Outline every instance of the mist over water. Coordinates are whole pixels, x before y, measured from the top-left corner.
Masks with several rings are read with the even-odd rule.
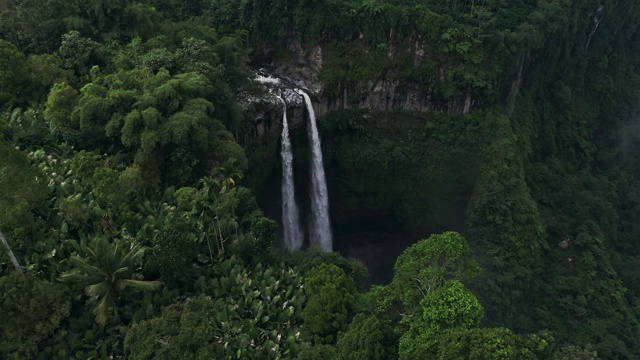
[[[317,128],[315,114],[311,100],[307,94],[301,90],[297,91],[303,96],[308,111],[309,121],[309,134],[312,151],[311,154],[311,215],[312,221],[310,235],[311,245],[329,252],[333,249],[331,228],[329,218],[329,211],[328,194],[322,157],[321,144]]]

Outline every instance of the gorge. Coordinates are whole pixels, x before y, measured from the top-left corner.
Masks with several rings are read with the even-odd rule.
[[[0,358],[15,359],[241,359],[494,359],[498,353],[503,360],[640,359],[640,139],[637,135],[640,102],[640,7],[635,0],[511,0],[507,1],[369,0],[197,0],[47,1],[0,1],[0,235],[0,318]]]

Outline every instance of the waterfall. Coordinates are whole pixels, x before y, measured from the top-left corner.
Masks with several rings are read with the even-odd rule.
[[[311,245],[318,247],[325,251],[332,251],[332,237],[329,216],[328,194],[322,158],[321,145],[316,123],[315,113],[309,96],[301,90],[297,91],[304,97],[309,116],[309,133],[312,150],[311,159],[311,202],[312,224],[310,233],[311,237]]]
[[[259,82],[260,83],[265,84],[278,85],[281,83],[280,79],[269,76],[266,76],[266,77],[259,74],[257,74],[255,80]]]
[[[280,96],[279,98],[283,105],[283,126],[281,138],[282,176],[282,218],[284,233],[284,241],[287,248],[293,250],[300,250],[303,240],[302,233],[299,224],[299,214],[294,195],[293,172],[292,162],[293,158],[288,128],[287,117],[287,107],[285,102]]]
[[[273,91],[278,88],[281,92],[279,99],[283,104],[284,109],[281,145],[282,166],[283,170],[282,177],[282,215],[284,242],[287,248],[293,250],[300,250],[303,244],[304,235],[299,222],[299,212],[295,202],[293,178],[292,153],[288,130],[287,113],[286,115],[287,103],[300,104],[300,96],[294,95],[296,91],[304,99],[309,115],[309,127],[308,131],[311,147],[311,224],[309,232],[311,246],[318,247],[324,251],[332,251],[332,237],[329,214],[328,194],[322,158],[321,145],[316,122],[315,113],[309,96],[302,90],[294,90],[286,81],[267,75],[256,74],[255,80]]]

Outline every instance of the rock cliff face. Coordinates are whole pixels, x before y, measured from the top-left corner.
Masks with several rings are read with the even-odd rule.
[[[258,97],[242,94],[238,96],[238,101],[242,109],[245,127],[242,132],[244,136],[239,141],[245,143],[254,138],[264,136],[267,132],[276,131],[281,131],[282,127],[283,109],[278,96],[282,97],[287,105],[287,113],[291,127],[296,128],[300,126],[304,123],[304,106],[302,97],[294,90],[295,86],[283,80],[281,83],[264,85],[270,89],[270,93],[263,96]]]
[[[370,82],[369,91],[366,96],[360,98],[356,104],[349,102],[349,94],[345,91],[342,96],[336,99],[320,98],[318,104],[317,110],[320,116],[332,111],[346,109],[355,107],[375,111],[402,110],[423,112],[436,110],[448,112],[454,114],[465,114],[471,111],[474,102],[470,94],[462,95],[458,96],[451,102],[444,106],[437,106],[431,100],[431,94],[416,87],[411,85],[400,85],[399,81],[395,79],[382,79],[375,82]]]
[[[293,128],[304,123],[304,113],[302,99],[293,89],[300,88],[308,92],[313,100],[316,114],[319,118],[332,111],[354,108],[366,109],[376,112],[392,110],[401,110],[421,112],[440,111],[456,114],[466,114],[473,110],[475,101],[470,93],[460,93],[450,102],[443,104],[435,102],[430,91],[415,84],[404,82],[392,77],[371,80],[368,84],[369,91],[355,100],[345,89],[339,97],[329,97],[318,77],[323,65],[324,56],[323,48],[318,45],[310,51],[304,51],[298,41],[291,41],[287,47],[291,56],[286,63],[272,63],[267,72],[281,80],[280,85],[268,87],[275,88],[277,93],[286,96],[289,117]],[[241,101],[246,117],[252,125],[249,137],[261,136],[266,132],[281,129],[282,109],[277,99],[270,97],[246,99]],[[417,65],[425,55],[424,45],[418,39],[411,50],[414,54],[414,61]]]
[[[433,102],[429,89],[421,89],[417,84],[403,83],[398,79],[392,77],[372,80],[368,83],[369,90],[365,95],[358,98],[356,102],[350,100],[351,96],[347,91],[343,91],[342,95],[336,98],[330,98],[326,96],[322,85],[318,79],[318,74],[322,68],[324,51],[321,46],[317,45],[309,52],[305,52],[298,41],[291,41],[288,49],[292,56],[290,61],[276,66],[274,74],[301,88],[307,89],[314,95],[317,115],[321,116],[329,112],[356,107],[373,111],[403,110],[420,112],[436,110],[448,112],[454,114],[466,114],[472,110],[474,101],[469,93],[460,94],[450,103],[443,105],[438,105]],[[424,45],[418,38],[412,48],[415,65],[419,64],[425,56]],[[389,57],[393,56],[390,50]],[[393,44],[389,44],[390,49]]]

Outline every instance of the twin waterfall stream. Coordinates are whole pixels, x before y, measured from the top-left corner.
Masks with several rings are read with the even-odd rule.
[[[297,93],[303,97],[309,118],[308,127],[308,132],[311,149],[311,187],[310,191],[311,203],[311,222],[309,232],[310,246],[319,248],[324,251],[328,252],[332,251],[332,235],[329,217],[329,207],[328,194],[322,156],[321,143],[317,127],[315,113],[310,97],[304,91],[296,89]],[[282,218],[284,243],[287,249],[294,250],[301,250],[304,242],[304,234],[300,225],[300,215],[295,198],[293,170],[293,153],[289,133],[287,114],[287,104],[283,96],[276,95],[283,105],[283,125],[281,137],[282,175]],[[258,76],[257,82],[273,85],[280,83],[279,79]]]
[[[332,251],[332,237],[329,219],[329,213],[328,194],[322,156],[321,144],[317,128],[314,109],[310,97],[301,90],[297,91],[304,97],[309,117],[309,135],[311,142],[312,149],[311,164],[311,195],[312,225],[310,234],[312,246],[316,246],[327,252]]]
[[[299,221],[299,212],[295,200],[293,174],[293,157],[289,135],[287,119],[287,106],[285,101],[280,96],[279,98],[283,105],[283,127],[281,137],[282,177],[282,215],[284,243],[288,249],[295,250],[300,250],[303,242],[303,235],[300,228]]]

